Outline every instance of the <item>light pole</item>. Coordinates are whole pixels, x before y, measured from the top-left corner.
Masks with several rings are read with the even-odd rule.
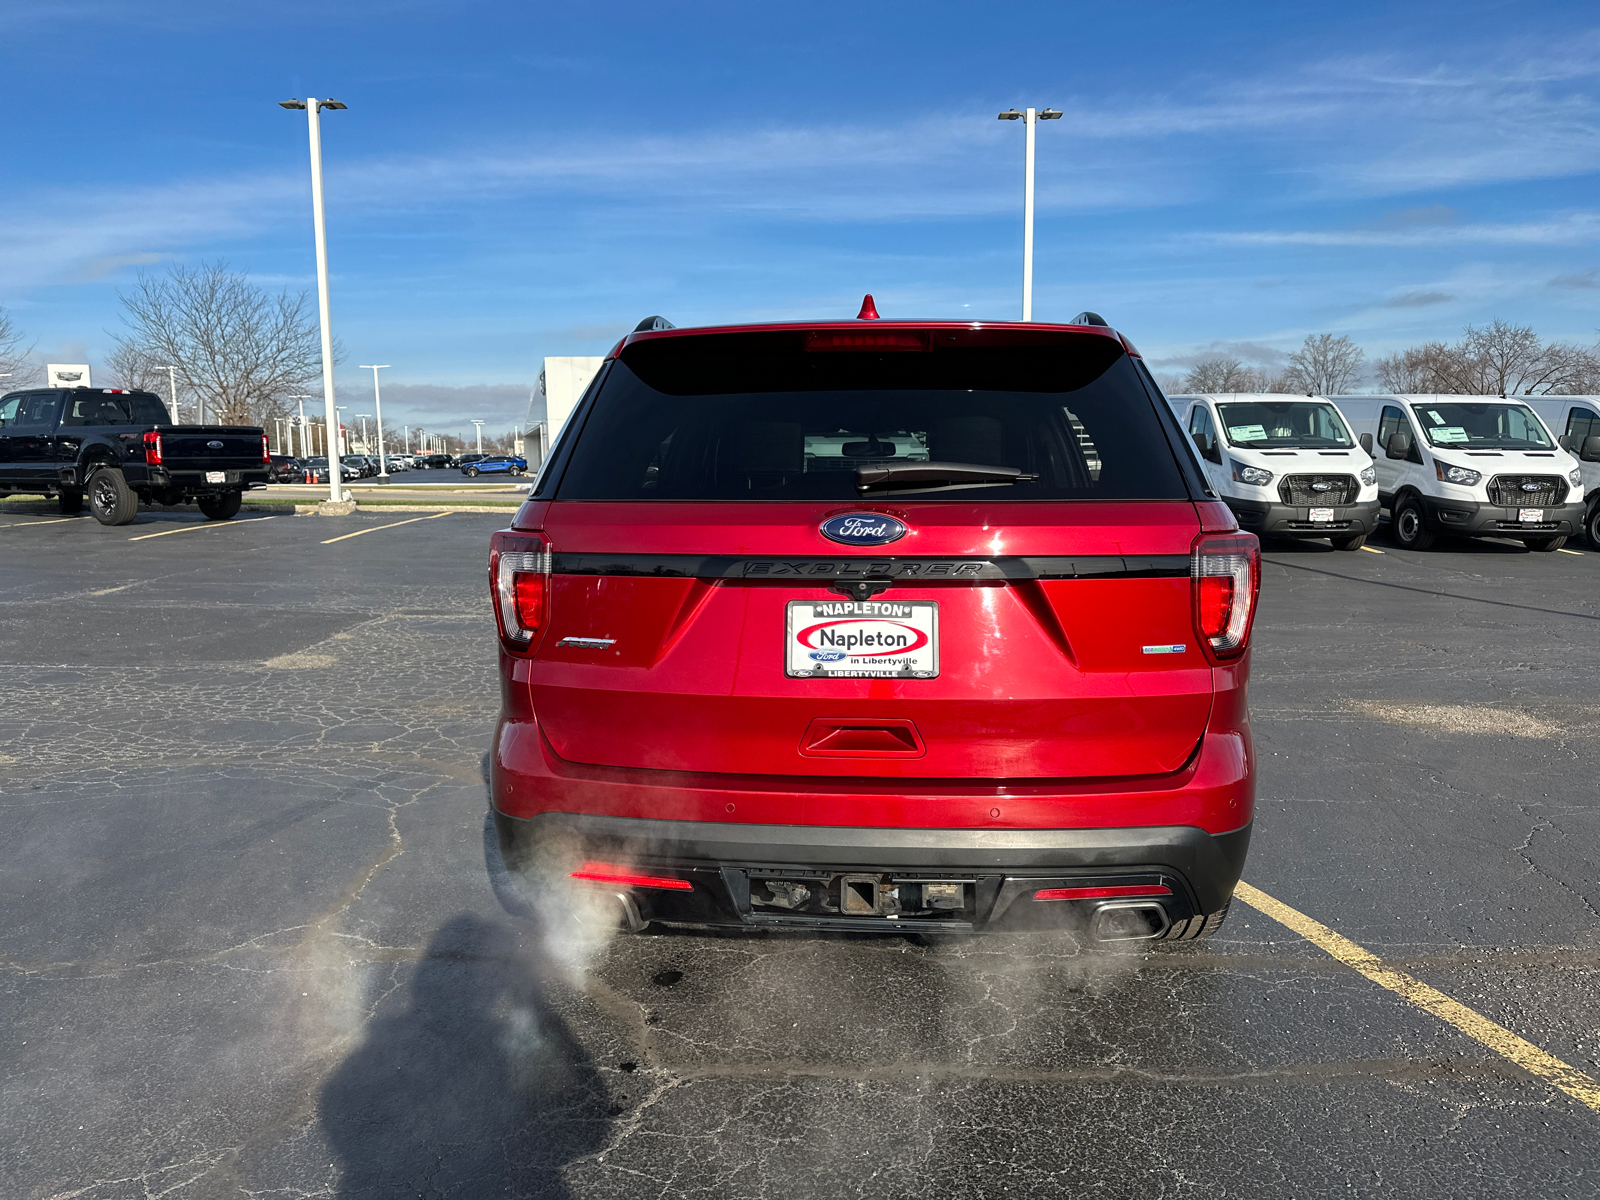
[[[175,375],[175,366],[168,366],[156,367],[169,373],[169,399],[171,404],[174,423],[181,423],[178,419],[178,410]]]
[[[347,105],[330,99],[308,98],[304,101],[293,99],[279,104],[286,109],[307,111],[311,173],[314,233],[318,288],[324,404],[330,431],[337,428],[333,371],[334,363],[323,196],[319,114],[321,109],[344,110]],[[341,473],[333,468],[330,454],[329,488],[331,501],[341,500]]]
[[[474,423],[476,434],[476,452],[482,454],[481,430],[484,420],[473,419],[471,423]]]
[[[378,372],[382,369],[387,369],[390,364],[362,365],[362,369],[372,369],[374,377],[374,395],[376,415],[377,435],[379,446],[380,470],[377,478],[380,484],[386,484],[390,482],[387,471],[381,411],[381,397]]]
[[[304,403],[304,399],[315,399],[311,394],[296,394],[289,397],[299,402],[300,433],[301,453],[302,458],[309,457],[311,452],[307,448],[307,428]]]
[[[335,421],[330,433],[337,455],[341,460],[344,455],[349,452],[342,422],[342,417],[336,415],[347,410],[348,406],[335,406]]]
[[[1062,111],[1050,109],[1036,110],[1030,107],[1022,113],[1013,108],[997,115],[1002,120],[1024,120],[1026,128],[1024,218],[1024,254],[1022,312],[1022,322],[1032,322],[1034,220],[1035,128],[1037,121],[1059,119]]]
[[[370,443],[368,439],[366,423],[371,414],[358,414],[358,418],[361,422],[363,453],[365,454],[370,452]]]

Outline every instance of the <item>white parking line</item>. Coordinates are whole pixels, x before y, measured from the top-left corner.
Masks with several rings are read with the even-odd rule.
[[[1557,552],[1569,554],[1577,556],[1582,556],[1582,552],[1575,551],[1562,548],[1558,548]]]
[[[1385,552],[1369,546],[1362,546],[1361,549],[1371,553],[1382,554]]]
[[[414,518],[402,521],[355,531],[329,539],[324,540],[321,544],[330,544],[367,533],[395,527],[420,521],[435,519],[442,516],[451,515],[448,510],[427,516]]]
[[[204,524],[185,525],[179,528],[132,537],[128,541],[137,541],[179,533],[211,529],[216,529],[240,526],[244,524],[276,519],[276,515],[271,515],[245,519],[241,521],[235,520],[214,522],[208,521]]]

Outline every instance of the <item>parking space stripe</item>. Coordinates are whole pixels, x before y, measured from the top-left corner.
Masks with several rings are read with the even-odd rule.
[[[237,527],[245,524],[276,519],[275,515],[247,518],[242,521],[234,520],[213,522],[209,521],[203,524],[185,525],[179,528],[132,537],[127,540],[135,541],[193,531]]]
[[[0,528],[21,527],[27,527],[72,521],[82,520],[82,517],[64,517],[41,521],[30,521],[14,522],[4,525],[0,525]]]
[[[1563,548],[1558,548],[1558,552],[1578,556],[1582,556],[1581,552],[1570,550]]]
[[[1367,552],[1378,554],[1382,554],[1385,552],[1369,546],[1362,546],[1361,549]]]
[[[1385,966],[1380,958],[1324,925],[1241,881],[1236,887],[1234,895],[1361,974],[1453,1026],[1516,1065],[1600,1113],[1600,1081],[1558,1059],[1523,1038],[1407,974]]]
[[[367,533],[393,528],[403,525],[450,515],[448,510],[427,516],[414,518],[403,521],[367,528],[324,540],[322,544],[330,544]]]

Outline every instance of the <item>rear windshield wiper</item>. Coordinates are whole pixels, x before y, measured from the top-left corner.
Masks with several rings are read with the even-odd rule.
[[[1039,477],[1013,467],[947,462],[907,462],[857,467],[855,490],[863,495],[873,492],[904,492],[985,487],[1035,481]]]

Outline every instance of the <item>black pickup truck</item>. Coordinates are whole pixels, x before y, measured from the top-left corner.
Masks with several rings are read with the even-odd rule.
[[[63,514],[79,513],[87,496],[91,513],[104,525],[126,525],[136,518],[139,502],[172,504],[194,501],[208,518],[225,521],[239,511],[243,491],[266,484],[270,466],[264,429],[250,426],[173,425],[161,398],[149,392],[82,388],[40,389],[9,393],[0,398],[0,494],[38,494],[57,497]]]

